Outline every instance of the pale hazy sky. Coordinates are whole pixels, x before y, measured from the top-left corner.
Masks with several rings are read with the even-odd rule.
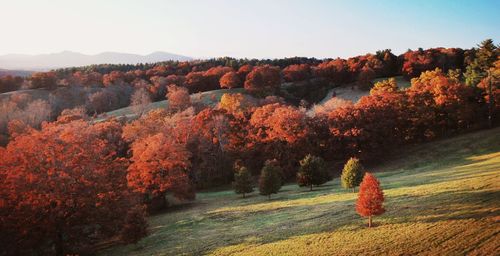
[[[315,57],[346,57],[388,48],[399,54],[409,48],[442,46],[468,48],[487,38],[493,38],[497,44],[500,38],[500,1],[458,0],[453,1],[425,0],[406,1],[394,0],[348,1],[316,1],[312,0],[294,1],[279,0],[245,1],[206,1],[114,0],[0,0],[0,21],[1,27],[0,54],[15,53],[37,54],[58,52],[68,50],[90,54],[111,51],[145,54],[155,51],[164,51],[196,57],[212,57],[223,56],[264,58],[269,57],[302,56]]]

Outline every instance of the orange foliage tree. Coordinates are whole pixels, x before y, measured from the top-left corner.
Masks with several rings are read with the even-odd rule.
[[[364,217],[368,217],[368,227],[372,227],[372,217],[383,214],[385,210],[383,206],[384,199],[384,195],[382,189],[378,180],[370,173],[366,173],[360,185],[360,189],[356,206],[356,210],[358,214]]]
[[[5,149],[0,149],[0,225],[2,232],[0,236],[0,244],[5,252],[15,254],[29,254],[31,249],[48,254],[62,255],[81,253],[97,242],[117,235],[123,225],[123,220],[115,216],[124,216],[135,201],[133,195],[127,188],[126,173],[128,161],[117,154],[120,147],[121,126],[112,121],[93,126],[81,120],[65,123],[51,123],[44,125],[40,131],[33,130],[15,137]]]
[[[241,83],[242,83],[240,78],[236,72],[232,71],[225,74],[220,78],[220,87],[222,88],[226,88],[230,89],[232,88],[241,87]]]
[[[281,84],[281,76],[279,67],[267,65],[255,67],[247,76],[244,85],[245,90],[252,94],[260,96],[264,96],[276,93],[278,91]]]

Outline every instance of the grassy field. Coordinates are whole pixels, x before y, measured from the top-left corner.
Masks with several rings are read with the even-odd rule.
[[[229,190],[199,193],[195,201],[150,218],[151,234],[135,245],[119,246],[102,251],[101,255],[297,255],[411,255],[415,254],[432,255],[498,255],[500,251],[500,128],[463,135],[455,138],[406,148],[386,162],[371,169],[380,180],[386,196],[386,213],[374,219],[375,227],[370,229],[366,228],[366,220],[359,217],[354,210],[356,194],[341,190],[338,178],[310,192],[293,184],[285,185],[281,191],[270,200],[253,192],[246,200]]]

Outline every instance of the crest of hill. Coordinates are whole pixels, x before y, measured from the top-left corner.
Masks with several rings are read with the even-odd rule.
[[[157,51],[147,55],[143,55],[115,52],[105,52],[94,55],[88,55],[76,52],[66,51],[57,53],[33,55],[19,54],[14,54],[0,55],[0,68],[7,69],[29,70],[44,71],[52,69],[71,67],[84,66],[96,64],[127,64],[150,63],[173,60],[176,61],[183,61],[192,60],[191,57],[170,53]]]

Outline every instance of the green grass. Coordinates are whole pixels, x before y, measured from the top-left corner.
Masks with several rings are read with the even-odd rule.
[[[201,254],[222,255],[399,255],[425,254],[430,255],[491,255],[498,254],[500,247],[499,233],[500,209],[500,128],[468,134],[446,140],[401,149],[399,154],[371,169],[379,179],[386,195],[386,213],[374,219],[375,228],[366,229],[366,220],[358,216],[354,209],[356,194],[341,190],[338,178],[310,192],[293,184],[285,185],[281,191],[270,200],[253,192],[249,198],[243,199],[229,190],[199,193],[194,202],[173,209],[166,213],[150,217],[151,234],[134,245],[118,246],[102,251],[101,255],[197,255]]]

